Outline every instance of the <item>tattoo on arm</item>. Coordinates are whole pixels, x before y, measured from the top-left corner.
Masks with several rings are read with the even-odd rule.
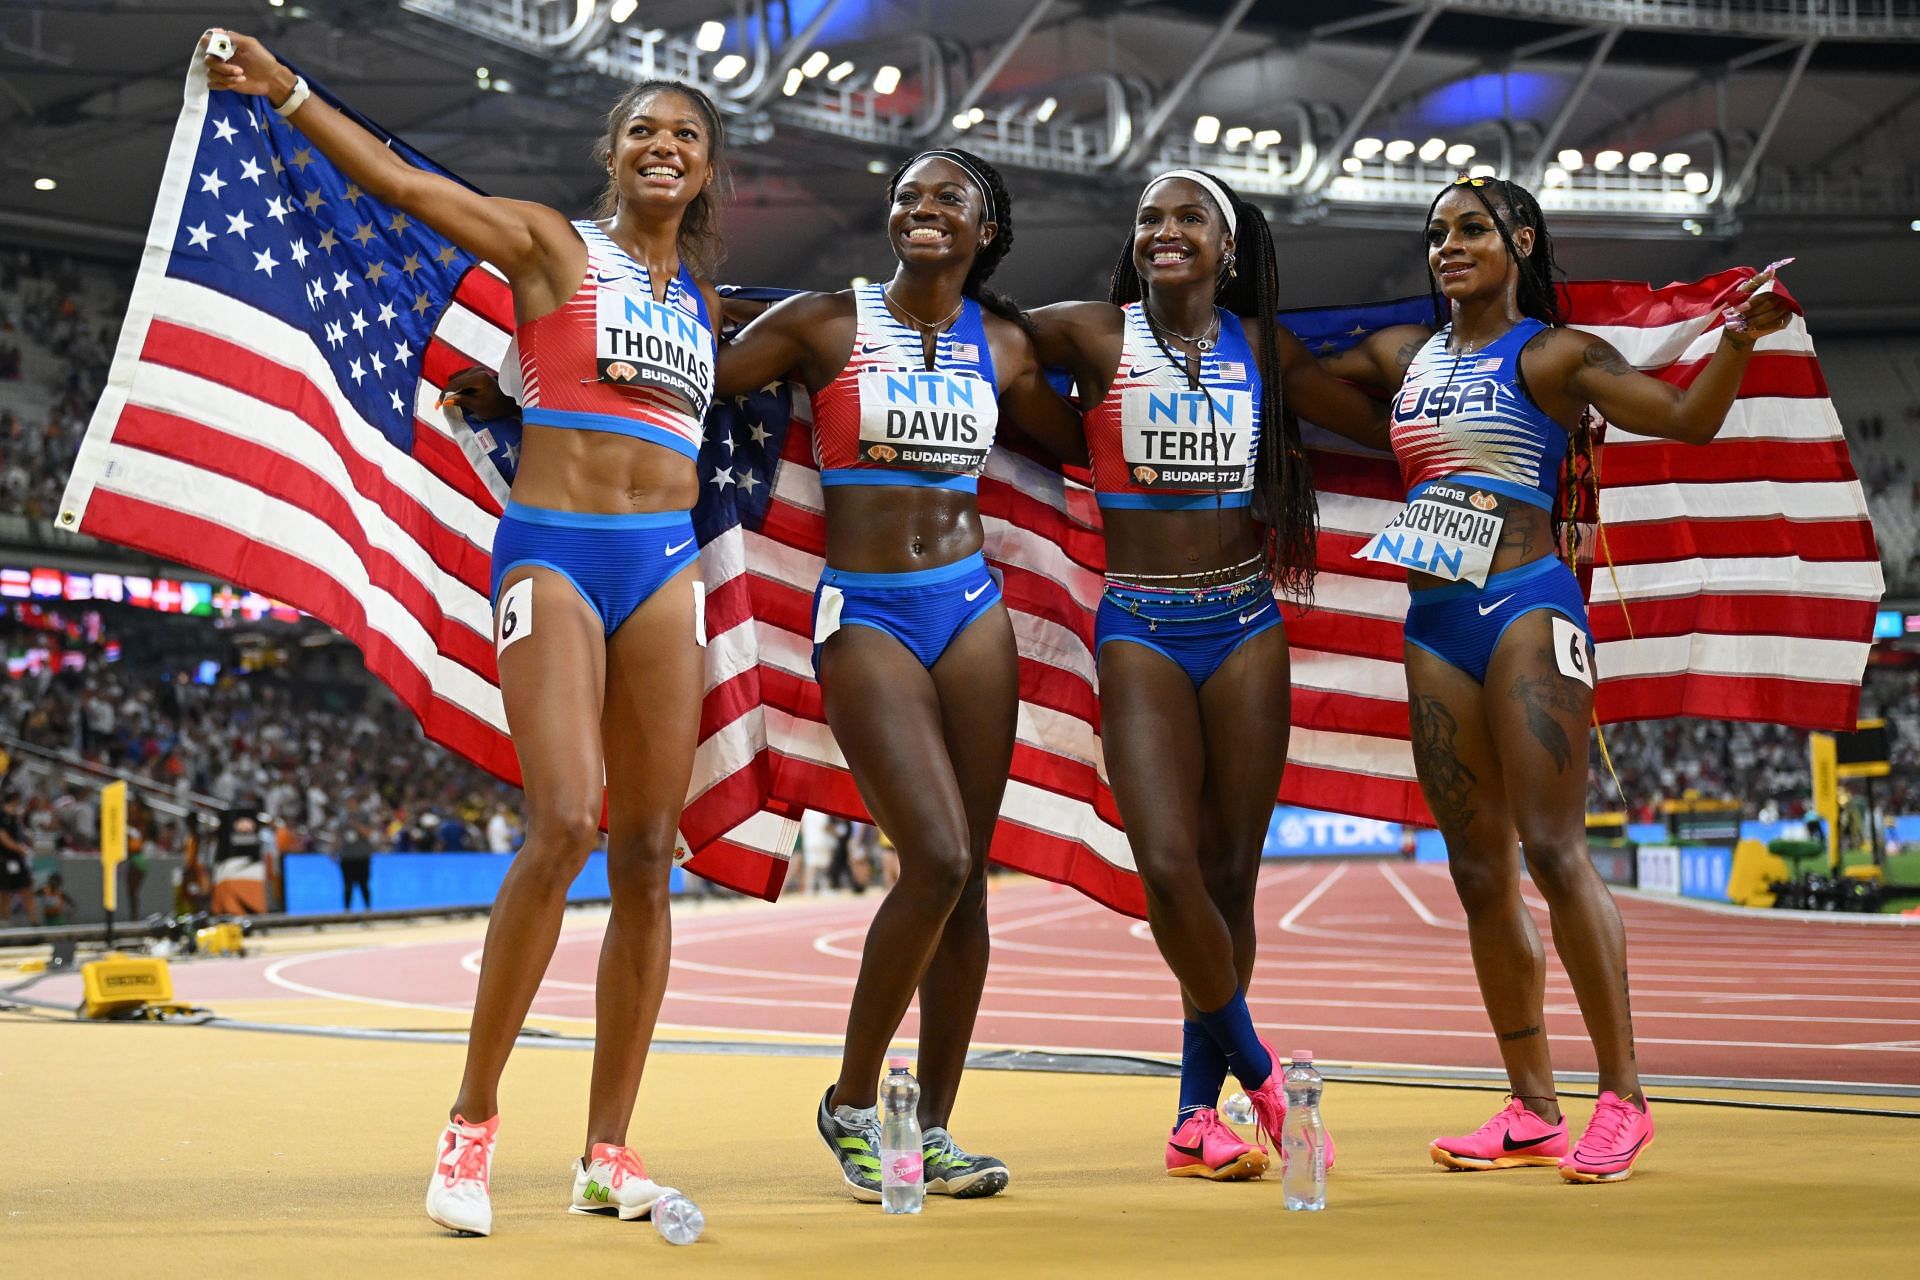
[[[1514,1042],[1542,1035],[1544,1031],[1540,1025],[1533,1025],[1517,1031],[1499,1033],[1499,1040],[1504,1043]]]
[[[1394,352],[1393,361],[1398,374],[1403,378],[1420,349],[1425,345],[1424,340],[1414,339],[1403,344]]]
[[[1459,722],[1438,697],[1422,695],[1410,699],[1411,743],[1423,791],[1443,831],[1464,832],[1477,814],[1469,801],[1478,776],[1460,760],[1456,743]]]
[[[1596,339],[1585,348],[1582,359],[1584,367],[1596,369],[1611,376],[1625,376],[1637,372],[1609,342]]]
[[[1510,689],[1510,697],[1522,704],[1530,732],[1555,760],[1557,772],[1564,773],[1571,761],[1572,745],[1567,732],[1553,715],[1555,711],[1578,714],[1582,710],[1579,699],[1569,685],[1578,683],[1556,674],[1518,677]],[[1541,660],[1550,667],[1555,660],[1548,650],[1540,650]]]

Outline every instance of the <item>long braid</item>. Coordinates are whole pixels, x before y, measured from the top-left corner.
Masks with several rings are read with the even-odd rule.
[[[1469,179],[1443,187],[1430,205],[1422,234],[1441,198],[1462,186],[1473,192],[1487,212],[1518,271],[1515,302],[1522,315],[1556,327],[1566,324],[1552,239],[1537,199],[1526,188],[1505,178]],[[1554,516],[1554,535],[1560,558],[1577,571],[1581,524],[1598,522],[1596,441],[1590,408],[1583,408],[1579,424],[1571,431],[1559,479],[1560,500]],[[1524,257],[1517,251],[1509,218],[1515,226],[1532,229],[1534,237],[1532,252]],[[1448,312],[1430,273],[1429,287],[1438,320],[1444,324]]]
[[[993,239],[977,253],[961,288],[962,295],[979,303],[982,308],[1011,322],[1031,334],[1034,326],[1025,311],[1010,297],[998,291],[986,288],[985,284],[1013,247],[1014,235],[1011,194],[997,168],[973,153],[959,148],[944,148],[966,159],[973,169],[986,178],[998,230]],[[890,205],[903,175],[920,157],[916,155],[903,162],[893,173],[887,185],[887,200]]]
[[[1279,293],[1277,252],[1264,214],[1217,178],[1213,179],[1233,203],[1237,228],[1234,266],[1224,271],[1216,290],[1216,304],[1239,317],[1260,320],[1250,333],[1261,378],[1261,432],[1256,455],[1252,515],[1266,525],[1265,556],[1276,585],[1297,602],[1311,602],[1315,577],[1318,522],[1317,496],[1296,416],[1286,401],[1277,334]],[[1109,301],[1121,306],[1144,299],[1147,291],[1134,263],[1131,236],[1121,251],[1110,279]]]

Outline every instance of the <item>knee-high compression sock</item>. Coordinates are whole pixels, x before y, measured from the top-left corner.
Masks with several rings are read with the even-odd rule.
[[[1176,1127],[1197,1110],[1217,1108],[1220,1093],[1229,1070],[1228,1060],[1207,1029],[1200,1022],[1184,1021],[1183,1026],[1183,1046],[1178,1109]]]
[[[1273,1059],[1262,1044],[1254,1027],[1243,990],[1219,1010],[1199,1013],[1199,1020],[1226,1058],[1230,1070],[1246,1089],[1252,1090],[1264,1083],[1273,1070]]]

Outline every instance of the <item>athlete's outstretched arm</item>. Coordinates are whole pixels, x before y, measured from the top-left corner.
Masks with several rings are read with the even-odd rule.
[[[1282,325],[1275,325],[1275,334],[1280,350],[1286,403],[1302,418],[1370,448],[1385,451],[1391,449],[1388,406],[1332,374],[1310,355],[1298,338]]]
[[[540,204],[485,196],[451,179],[415,167],[350,118],[315,95],[298,107],[288,119],[369,196],[418,218],[468,252],[500,268],[518,288],[552,269],[549,264],[554,253],[579,244],[578,236],[561,213]],[[235,49],[229,59],[206,57],[210,88],[266,97],[271,104],[282,104],[295,89],[296,77],[255,38],[228,31]],[[556,291],[568,283],[555,281]]]
[[[1019,335],[1019,347],[1026,357],[1003,372],[999,403],[1003,416],[1062,463],[1081,466],[1089,465],[1089,456],[1080,416],[1068,402],[1057,393],[1049,382],[1024,335]]]
[[[745,395],[782,378],[797,376],[811,389],[817,390],[844,365],[844,357],[832,368],[826,368],[824,330],[832,321],[850,316],[852,309],[845,294],[802,293],[786,298],[752,320],[718,349],[714,389],[718,396]]]
[[[1765,279],[1756,276],[1741,287],[1750,297],[1736,309],[1745,317],[1745,330],[1724,329],[1716,353],[1685,390],[1638,371],[1607,341],[1579,330],[1556,330],[1550,351],[1566,395],[1578,405],[1590,404],[1612,424],[1634,433],[1700,445],[1716,437],[1736,396],[1756,340],[1787,325],[1791,310],[1773,293],[1752,293]]]
[[[1434,332],[1432,328],[1420,325],[1396,325],[1374,332],[1346,351],[1319,357],[1318,362],[1332,377],[1388,392],[1397,392],[1414,357]]]

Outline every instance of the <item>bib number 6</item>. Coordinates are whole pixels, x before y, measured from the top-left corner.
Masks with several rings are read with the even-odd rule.
[[[1553,645],[1557,668],[1561,674],[1592,688],[1594,684],[1589,640],[1586,633],[1564,616],[1554,615],[1552,619]]]
[[[532,579],[524,579],[503,590],[498,606],[496,616],[496,655],[501,655],[508,646],[530,634],[532,629]]]

